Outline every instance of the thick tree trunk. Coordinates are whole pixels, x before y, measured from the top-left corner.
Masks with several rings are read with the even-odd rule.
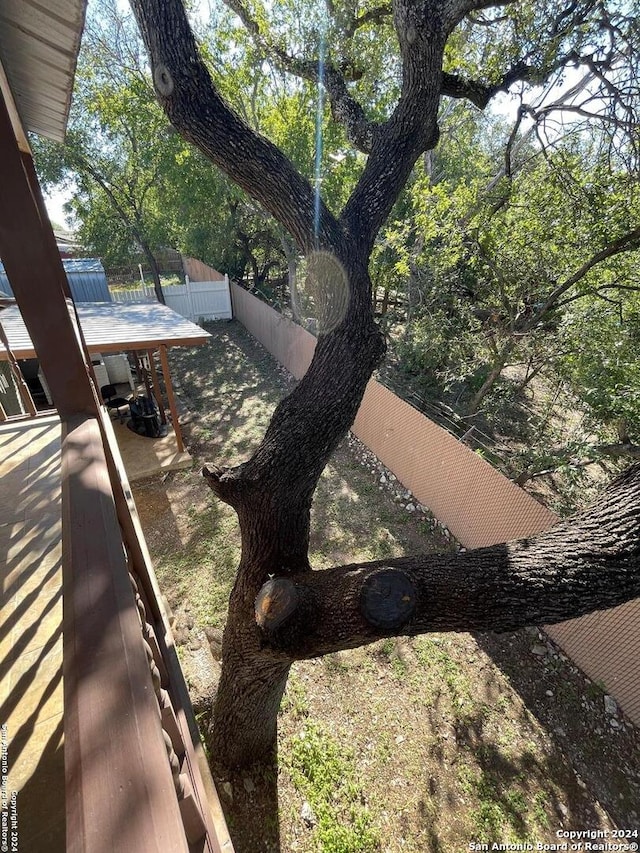
[[[274,661],[254,649],[247,654],[245,650],[247,645],[253,646],[250,637],[248,644],[246,635],[250,630],[250,626],[243,624],[245,620],[235,620],[230,611],[227,624],[223,649],[223,670],[217,692],[214,707],[213,722],[207,738],[210,753],[214,761],[225,767],[245,767],[257,762],[263,763],[275,754],[277,739],[277,720],[280,704],[286,687],[290,665]]]
[[[296,389],[278,405],[263,440],[249,462],[227,471],[206,466],[203,473],[212,490],[237,510],[242,536],[242,557],[231,598],[223,643],[223,663],[210,738],[212,753],[232,767],[267,759],[275,747],[277,712],[291,662],[272,652],[255,622],[255,602],[259,592],[270,576],[283,577],[311,572],[308,560],[310,508],[317,481],[328,460],[353,421],[372,371],[384,353],[384,342],[369,313],[354,309],[360,292],[368,292],[369,282],[366,267],[356,261],[355,254],[342,265],[349,268],[351,301],[344,320],[335,330],[319,338],[313,363]]]
[[[254,603],[261,586],[270,575],[292,572],[298,575],[310,570],[307,558],[309,531],[310,496],[298,503],[278,500],[275,504],[258,485],[241,498],[237,507],[242,535],[242,559],[230,599],[227,620],[223,638],[222,667],[209,739],[211,752],[221,764],[231,767],[245,766],[256,761],[266,761],[275,750],[278,711],[288,675],[290,662],[276,657],[267,649],[255,622]],[[207,471],[207,477],[215,491],[219,486]]]
[[[249,461],[228,471],[206,466],[202,473],[216,494],[237,510],[242,536],[242,556],[231,598],[223,643],[223,668],[215,710],[211,744],[216,759],[227,765],[242,765],[266,759],[275,747],[277,712],[291,661],[369,642],[380,637],[437,630],[508,629],[569,618],[640,595],[639,547],[640,489],[637,467],[610,489],[601,506],[534,539],[465,554],[398,559],[313,573],[308,562],[309,516],[312,498],[320,474],[355,417],[369,379],[384,352],[384,341],[373,321],[368,261],[377,232],[387,218],[418,157],[435,143],[445,40],[473,4],[435,0],[393,0],[393,14],[402,60],[402,88],[398,102],[387,122],[366,124],[370,157],[339,219],[322,203],[317,223],[314,190],[278,148],[251,130],[223,101],[200,57],[181,0],[131,0],[151,59],[155,87],[160,103],[177,130],[254,197],[289,231],[304,254],[324,258],[333,272],[326,277],[327,291],[318,293],[323,275],[312,280],[315,302],[328,310],[312,363],[296,389],[278,405],[261,444]],[[492,372],[497,377],[515,343],[506,344]],[[361,125],[364,113],[355,112],[347,123]],[[551,294],[554,299],[573,283],[571,279]],[[333,311],[340,303],[345,315]]]

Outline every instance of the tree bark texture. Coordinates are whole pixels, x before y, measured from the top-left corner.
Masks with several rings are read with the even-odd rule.
[[[481,386],[473,397],[467,408],[467,414],[472,415],[476,414],[485,398],[492,389],[502,374],[508,359],[516,347],[516,342],[513,337],[508,339],[496,356],[487,376]]]
[[[156,259],[148,244],[139,237],[138,238],[144,253],[149,263],[154,284],[154,292],[159,303],[166,304],[163,291],[160,277],[160,273]]]
[[[270,596],[264,608],[256,607],[256,620],[269,647],[284,660],[309,658],[368,643],[387,636],[420,634],[432,631],[511,631],[529,625],[551,624],[598,610],[614,607],[640,595],[640,465],[634,465],[614,481],[595,505],[535,537],[462,553],[397,558],[365,564],[356,564],[285,579],[293,588],[294,607],[283,609],[277,595]],[[362,590],[371,579],[388,569],[407,580],[409,584],[391,586],[374,614],[366,605]],[[270,610],[277,614],[272,629],[268,618]],[[406,608],[398,610],[396,603],[408,599]]]
[[[367,124],[368,159],[357,185],[339,218],[321,202],[319,222],[315,222],[314,190],[278,148],[247,126],[220,97],[200,56],[180,0],[131,0],[149,54],[157,97],[174,127],[274,216],[308,257],[322,252],[334,259],[347,286],[343,315],[318,340],[313,360],[301,383],[277,407],[261,444],[248,462],[228,470],[207,466],[202,474],[219,498],[237,509],[242,539],[242,555],[231,597],[223,642],[223,663],[210,741],[215,760],[239,767],[266,758],[275,747],[277,712],[292,661],[370,642],[380,637],[436,630],[511,629],[526,624],[556,621],[620,602],[640,593],[637,567],[640,494],[637,469],[618,482],[598,508],[535,539],[459,555],[407,558],[313,572],[308,561],[310,506],[319,476],[355,417],[370,376],[384,354],[384,340],[373,319],[368,265],[373,243],[419,157],[438,141],[437,114],[443,82],[442,65],[445,41],[467,10],[481,4],[460,0],[393,0],[393,15],[402,61],[402,85],[398,103],[386,122]]]

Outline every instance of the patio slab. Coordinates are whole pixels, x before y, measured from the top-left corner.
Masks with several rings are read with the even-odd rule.
[[[161,438],[150,438],[138,435],[118,420],[112,420],[113,426],[129,482],[133,482],[150,477],[164,474],[170,471],[181,470],[190,468],[193,461],[191,455],[187,451],[179,452],[173,428],[169,425],[167,435]]]

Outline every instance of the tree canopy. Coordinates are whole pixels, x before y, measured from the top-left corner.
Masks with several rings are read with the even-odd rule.
[[[443,98],[465,101],[481,109],[503,90],[521,87],[520,119],[531,114],[538,130],[559,108],[601,125],[601,155],[630,167],[635,163],[635,19],[628,5],[602,2],[488,3],[483,0],[395,0],[392,5],[227,3],[245,27],[262,62],[326,93],[332,119],[351,150],[365,155],[338,205],[319,186],[320,131],[316,137],[314,182],[295,161],[300,141],[287,153],[278,126],[260,127],[274,138],[256,132],[224,84],[224,68],[200,50],[180,0],[133,0],[132,4],[148,51],[157,98],[174,127],[286,228],[308,261],[307,287],[315,302],[320,331],[314,358],[302,382],[277,407],[262,442],[250,459],[234,469],[205,468],[204,475],[214,492],[238,511],[243,547],[223,642],[223,668],[216,701],[213,735],[216,754],[227,764],[241,764],[269,754],[275,744],[276,714],[292,661],[394,634],[479,626],[500,630],[531,622],[546,623],[617,603],[639,594],[636,472],[629,473],[606,497],[604,506],[524,545],[463,554],[441,565],[423,557],[313,572],[308,560],[309,511],[318,477],[355,415],[369,377],[384,355],[384,339],[373,318],[370,259],[380,232],[405,189],[420,158],[438,145]],[[514,331],[518,322],[529,326],[544,306],[551,308],[603,258],[618,255],[618,243],[638,236],[627,230],[604,232],[585,258],[568,239],[567,252],[537,244],[545,236],[543,220],[532,217],[528,230],[537,229],[526,278],[518,274],[517,247],[510,257],[510,190],[496,200],[484,244],[502,247],[500,283],[506,295],[498,307]],[[591,74],[588,87],[554,105],[534,99],[531,91],[577,66]],[[482,238],[469,262],[474,279],[495,275],[482,253]],[[530,171],[521,173],[519,192],[559,192],[552,183],[541,189]],[[513,185],[512,153],[519,140],[519,122],[508,139],[504,178]],[[380,595],[388,601],[381,615],[375,603]],[[618,505],[624,489],[624,513],[609,509]],[[571,219],[572,210],[562,207],[560,216]],[[425,228],[433,218],[425,204]],[[583,220],[573,230],[577,245]]]

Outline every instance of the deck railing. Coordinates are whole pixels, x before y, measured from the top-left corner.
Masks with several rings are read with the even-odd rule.
[[[67,812],[67,849],[72,853],[89,850],[154,851],[202,851],[231,853],[232,848],[216,794],[204,786],[202,775],[204,757],[199,742],[192,739],[186,689],[157,587],[119,456],[111,452],[115,441],[110,420],[80,416],[63,422],[62,469],[64,621],[65,756]]]

